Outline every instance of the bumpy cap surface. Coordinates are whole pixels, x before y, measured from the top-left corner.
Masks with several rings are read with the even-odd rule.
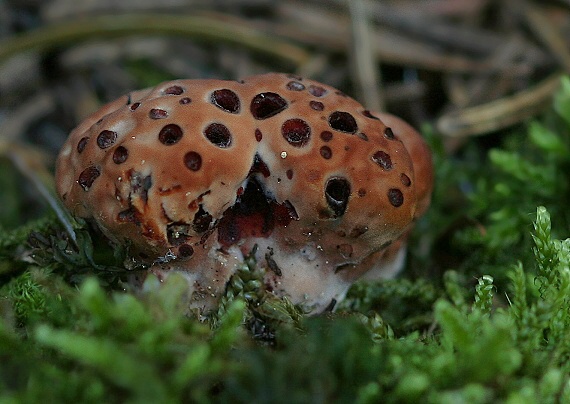
[[[224,290],[225,283],[242,257],[257,245],[258,264],[267,268],[266,285],[276,293],[289,296],[295,303],[305,303],[314,311],[322,310],[340,299],[348,287],[363,272],[359,266],[366,258],[386,248],[408,230],[413,220],[428,207],[432,183],[430,154],[418,133],[395,118],[387,115],[402,132],[386,125],[378,116],[334,88],[309,80],[282,74],[265,74],[238,81],[206,80],[179,80],[163,83],[154,88],[131,93],[105,106],[89,117],[72,132],[58,158],[56,172],[58,193],[74,215],[93,220],[109,238],[117,242],[130,242],[133,255],[155,262],[154,271],[164,275],[174,269],[184,272],[195,293],[193,305],[207,310]]]

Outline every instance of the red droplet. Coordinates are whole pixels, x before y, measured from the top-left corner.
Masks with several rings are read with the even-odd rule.
[[[309,93],[316,97],[321,97],[327,94],[327,90],[320,86],[312,85],[310,85],[309,88]]]
[[[390,203],[395,207],[400,207],[404,202],[404,198],[403,194],[399,189],[393,188],[388,191],[388,198]]]
[[[226,148],[230,146],[232,141],[232,136],[229,130],[225,125],[218,123],[213,123],[204,128],[204,134],[209,141],[213,144],[221,148]]]
[[[114,163],[119,164],[120,164],[126,161],[128,157],[128,150],[123,146],[118,146],[115,150],[113,154],[113,159]]]
[[[256,95],[252,100],[250,107],[250,111],[255,119],[261,120],[269,118],[281,112],[287,108],[288,104],[286,100],[278,94],[271,92],[264,92]]]
[[[82,171],[78,179],[78,184],[85,190],[83,191],[88,191],[92,185],[95,179],[99,177],[101,173],[99,167],[91,166]]]
[[[164,90],[164,94],[171,95],[179,95],[183,93],[184,91],[184,90],[181,86],[175,85],[169,87]]]
[[[332,156],[332,150],[327,146],[322,146],[320,149],[320,153],[323,158],[326,159],[330,159]]]
[[[215,105],[219,108],[227,112],[234,113],[239,113],[240,109],[240,99],[236,93],[228,89],[220,89],[214,91],[211,95],[210,99],[211,103]]]
[[[199,171],[201,167],[202,163],[202,159],[200,155],[197,152],[191,151],[187,153],[186,153],[184,157],[184,163],[186,167],[192,171]]]
[[[77,147],[77,151],[78,153],[82,153],[88,143],[89,137],[82,137],[78,143]]]
[[[329,131],[323,131],[320,135],[321,139],[326,142],[329,142],[333,137],[333,133]]]
[[[311,131],[310,127],[304,120],[297,118],[293,119],[290,119],[284,122],[281,129],[283,137],[293,146],[298,147],[303,147],[308,143],[310,139]]]
[[[163,119],[168,117],[168,112],[165,110],[157,108],[154,108],[149,111],[149,117],[152,119]]]
[[[382,169],[387,170],[391,170],[393,167],[391,160],[390,155],[383,151],[376,151],[374,155],[372,156],[372,160],[382,168]]]
[[[309,104],[312,109],[316,111],[323,111],[324,109],[324,104],[320,102],[316,101],[310,101],[310,103]]]
[[[305,86],[301,83],[297,81],[289,81],[291,82],[287,83],[286,88],[292,91],[301,91],[305,89]]]
[[[258,129],[256,129],[255,132],[255,137],[258,143],[259,142],[261,141],[263,136],[262,137],[262,132]]]
[[[355,133],[358,129],[358,127],[355,119],[350,113],[341,111],[336,111],[331,113],[328,120],[331,127],[336,130],[347,133]]]
[[[101,131],[97,138],[97,144],[101,149],[105,149],[113,145],[115,142],[117,138],[117,132],[112,131],[108,130],[105,130]]]
[[[163,127],[159,133],[158,138],[161,143],[165,145],[172,145],[178,142],[183,136],[183,131],[179,125],[173,124],[168,124]]]

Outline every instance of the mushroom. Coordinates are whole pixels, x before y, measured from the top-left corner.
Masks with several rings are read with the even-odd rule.
[[[188,282],[190,293],[189,307],[205,313],[213,309],[245,255],[254,250],[257,264],[265,269],[265,288],[279,296],[286,296],[313,314],[331,308],[343,297],[350,285],[368,271],[393,275],[403,263],[401,250],[412,224],[428,207],[433,178],[430,153],[419,134],[398,118],[385,114],[374,114],[343,93],[327,85],[290,75],[270,73],[239,81],[205,80],[178,80],[162,83],[154,88],[133,92],[101,108],[72,131],[59,156],[56,168],[57,191],[72,214],[93,221],[113,243],[128,243],[132,258],[149,264],[149,271],[163,278],[174,272],[182,273]]]

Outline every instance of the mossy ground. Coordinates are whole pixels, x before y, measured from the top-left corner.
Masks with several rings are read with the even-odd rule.
[[[110,248],[83,224],[76,223],[77,245],[71,242],[53,214],[46,212],[23,225],[22,184],[12,175],[3,175],[0,199],[0,401],[5,402],[230,402],[326,402],[541,403],[570,402],[570,238],[570,148],[570,80],[565,79],[549,113],[501,138],[492,149],[475,142],[466,146],[460,156],[446,158],[437,135],[427,127],[425,131],[434,151],[438,182],[430,212],[416,225],[405,273],[397,280],[355,285],[336,313],[319,317],[305,318],[298,308],[261,290],[260,276],[247,261],[231,282],[218,312],[205,321],[186,315],[180,299],[185,292],[174,277],[162,285],[150,278],[141,296],[122,289],[121,251],[109,254]],[[16,173],[9,163],[0,161],[2,172]]]

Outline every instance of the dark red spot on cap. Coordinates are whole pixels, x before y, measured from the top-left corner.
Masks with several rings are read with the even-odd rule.
[[[172,145],[178,142],[183,136],[183,132],[179,125],[173,124],[168,124],[163,127],[159,133],[158,137],[160,142],[165,145]]]
[[[239,97],[236,93],[228,89],[220,89],[214,91],[211,95],[210,99],[212,104],[216,105],[219,108],[227,112],[234,113],[239,113],[241,105]]]
[[[130,108],[131,111],[133,111],[137,109],[141,104],[140,102],[136,102],[132,104],[131,104],[129,108]]]
[[[325,131],[321,132],[320,136],[323,141],[328,142],[333,139],[333,133],[329,131]]]
[[[250,110],[254,118],[259,120],[266,119],[275,115],[285,110],[288,106],[287,101],[279,95],[275,93],[271,92],[267,92],[258,94],[253,98],[250,106]]]
[[[391,170],[393,167],[390,156],[385,152],[383,151],[376,151],[374,155],[372,156],[372,160],[382,168],[385,170]]]
[[[288,169],[286,172],[286,175],[289,180],[291,180],[293,177],[293,171],[292,169]]]
[[[405,186],[408,187],[411,185],[411,179],[405,174],[403,172],[400,176],[401,183]]]
[[[324,109],[324,104],[318,101],[310,101],[310,103],[309,104],[312,109],[316,111],[323,111]]]
[[[184,90],[181,86],[175,85],[169,87],[164,90],[164,94],[171,95],[179,95],[183,93],[184,91]]]
[[[78,179],[79,185],[85,190],[83,191],[88,191],[97,177],[101,175],[99,167],[91,166],[83,170]]]
[[[355,118],[349,113],[340,111],[336,111],[331,113],[328,120],[331,127],[336,130],[347,133],[355,133],[358,128]]]
[[[149,117],[152,119],[163,119],[167,117],[168,117],[168,112],[165,110],[157,108],[154,108],[149,111]]]
[[[297,81],[289,81],[291,82],[287,83],[286,88],[292,91],[301,91],[305,89],[305,86],[301,83]]]
[[[384,135],[386,138],[391,140],[396,138],[395,137],[394,134],[391,128],[387,127],[384,131]]]
[[[328,180],[325,187],[325,198],[328,205],[334,213],[334,218],[342,215],[345,213],[348,203],[350,195],[350,183],[345,178],[339,177],[335,177]]]
[[[359,198],[360,197],[364,197],[365,196],[367,192],[366,189],[362,188],[360,188],[357,193],[358,193]]]
[[[308,143],[310,139],[311,131],[310,127],[304,120],[297,118],[293,119],[290,119],[284,122],[281,129],[283,137],[293,146],[298,147],[303,147]]]
[[[362,113],[365,117],[376,120],[378,120],[380,119],[373,115],[372,114],[369,110],[364,110]]]
[[[256,141],[260,142],[261,141],[263,136],[262,137],[262,132],[258,129],[255,130],[255,135]]]
[[[332,150],[327,146],[322,146],[320,149],[320,153],[322,157],[326,159],[330,159],[332,156]]]
[[[388,198],[390,203],[395,207],[399,207],[403,204],[404,200],[404,198],[403,194],[399,189],[393,188],[388,190]]]
[[[321,97],[327,94],[327,90],[320,86],[312,85],[310,85],[308,91],[309,89],[309,93],[316,97]]]
[[[114,163],[119,164],[120,164],[126,161],[128,157],[128,150],[123,146],[118,146],[115,150],[113,154],[113,159]]]
[[[98,135],[97,140],[97,144],[101,149],[105,149],[113,145],[115,142],[117,138],[117,133],[113,131],[108,130],[104,130]]]
[[[184,157],[184,163],[187,168],[193,171],[199,171],[201,167],[202,163],[202,159],[199,153],[198,153],[194,151],[189,151],[191,152],[186,153]]]
[[[180,99],[179,102],[182,105],[190,104],[192,100],[190,100],[192,99],[188,97],[184,97]]]
[[[204,134],[209,141],[213,144],[221,148],[226,148],[230,146],[232,141],[232,136],[229,130],[225,125],[218,123],[213,123],[204,128]]]
[[[82,153],[84,150],[88,142],[89,138],[90,137],[85,137],[81,138],[77,145],[77,151],[78,153]]]

